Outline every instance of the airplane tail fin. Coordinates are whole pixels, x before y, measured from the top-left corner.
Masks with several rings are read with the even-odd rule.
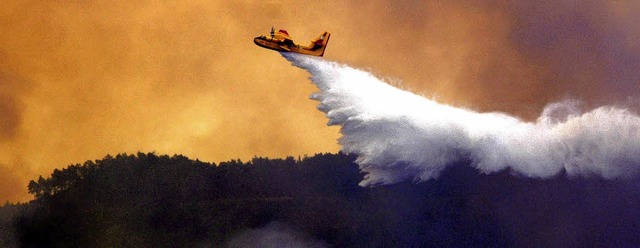
[[[319,56],[323,56],[327,45],[328,44],[331,33],[325,31],[312,41],[310,45],[307,49],[310,50],[313,55]]]

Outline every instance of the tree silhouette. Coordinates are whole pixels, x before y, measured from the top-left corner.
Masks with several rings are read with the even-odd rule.
[[[276,221],[330,245],[356,247],[418,246],[422,247],[553,246],[600,246],[627,247],[640,245],[640,184],[639,180],[615,181],[596,179],[569,179],[563,177],[547,180],[538,180],[515,177],[506,172],[483,176],[465,163],[453,165],[438,179],[420,183],[405,182],[387,186],[364,188],[357,186],[362,177],[352,155],[342,154],[322,154],[301,158],[272,159],[256,157],[247,162],[233,160],[216,165],[178,155],[169,156],[150,153],[138,153],[134,155],[122,154],[54,170],[49,177],[41,177],[29,183],[28,191],[36,197],[31,203],[20,205],[7,204],[0,209],[1,245],[10,247],[13,240],[23,247],[119,247],[222,246],[232,238],[250,229],[260,228]]]

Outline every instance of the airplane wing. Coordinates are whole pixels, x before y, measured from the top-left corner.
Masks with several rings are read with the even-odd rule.
[[[288,32],[285,30],[282,29],[278,30],[278,35],[279,35],[285,39],[289,39],[290,40],[292,39]]]

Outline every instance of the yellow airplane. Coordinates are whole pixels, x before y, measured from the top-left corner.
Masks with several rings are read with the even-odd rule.
[[[276,32],[272,27],[272,29],[269,36],[259,36],[254,38],[254,43],[257,45],[268,49],[285,52],[291,52],[310,55],[317,56],[323,56],[323,55],[331,34],[325,31],[319,37],[312,41],[310,45],[306,46],[302,46],[298,44],[294,43],[292,39],[286,30],[281,29]]]

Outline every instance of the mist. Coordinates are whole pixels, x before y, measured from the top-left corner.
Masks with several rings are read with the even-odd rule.
[[[310,79],[321,91],[311,95],[311,99],[319,101],[318,109],[326,114],[329,120],[328,124],[341,126],[339,143],[344,152],[357,154],[359,167],[366,175],[361,185],[389,184],[407,180],[423,181],[435,178],[449,165],[468,160],[472,166],[486,174],[506,170],[515,174],[537,178],[549,178],[565,172],[569,177],[580,176],[587,177],[595,175],[609,179],[638,175],[640,165],[640,117],[631,111],[620,107],[604,106],[585,112],[580,112],[579,103],[569,101],[549,104],[535,121],[528,122],[503,113],[481,113],[473,110],[447,105],[392,86],[368,72],[337,63],[295,54],[282,54],[294,65],[311,73]]]
[[[318,248],[329,247],[329,245],[322,241],[316,240],[304,234],[294,230],[286,224],[274,221],[261,228],[251,229],[244,230],[227,242],[226,247],[232,248],[251,247],[263,247],[267,248],[286,247],[301,247]]]

